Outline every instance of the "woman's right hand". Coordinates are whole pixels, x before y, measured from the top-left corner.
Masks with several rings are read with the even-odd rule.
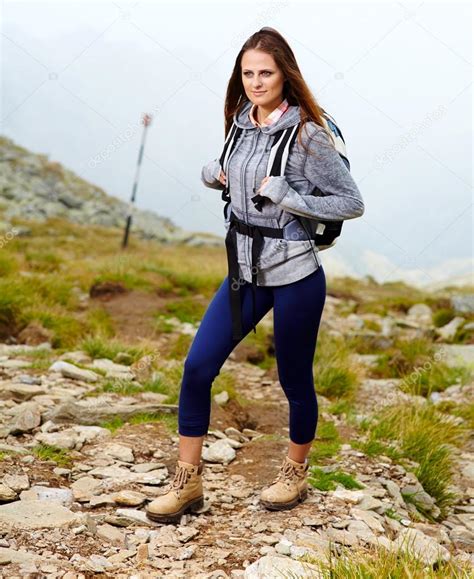
[[[219,177],[219,181],[224,185],[226,185],[226,181],[227,181],[225,173],[221,170],[220,173]]]

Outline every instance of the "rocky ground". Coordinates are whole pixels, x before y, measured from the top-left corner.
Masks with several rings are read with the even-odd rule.
[[[323,471],[329,474],[337,470],[350,474],[359,486],[348,490],[342,483],[324,491],[311,487],[306,501],[291,511],[271,512],[258,505],[259,491],[274,479],[287,448],[288,406],[274,369],[265,371],[233,353],[222,369],[234,374],[239,392],[249,403],[243,406],[224,391],[214,396],[210,430],[203,449],[205,504],[199,513],[184,515],[178,525],[156,524],[145,518],[144,508],[173,477],[178,447],[177,433],[165,420],[133,423],[133,416],[160,412],[176,417],[177,406],[163,403],[167,396],[152,391],[125,396],[116,391],[90,396],[106,378],[139,383],[153,369],[150,356],[130,365],[90,357],[82,351],[65,352],[43,370],[34,369],[32,357],[51,350],[50,344],[31,345],[0,345],[0,456],[0,573],[4,576],[90,577],[94,576],[133,577],[322,577],[315,561],[346,549],[368,551],[376,547],[393,552],[409,544],[414,557],[422,561],[427,569],[443,560],[471,565],[474,551],[474,450],[470,442],[458,453],[456,482],[458,500],[443,522],[420,518],[418,510],[403,497],[415,492],[425,511],[436,518],[440,511],[412,472],[385,456],[370,457],[353,446],[359,434],[338,415],[328,414],[329,402],[320,396],[321,420],[329,418],[348,434],[337,455],[324,461]],[[356,406],[361,416],[400,398],[416,403],[415,396],[400,391],[396,380],[366,379],[358,388]],[[453,386],[436,395],[437,400],[472,403],[474,383]],[[473,345],[442,345],[453,360],[472,361]],[[99,426],[119,417],[126,423],[116,430]],[[416,307],[403,323],[413,329]],[[372,356],[356,356],[360,363],[371,364]],[[348,317],[344,324],[358,326],[356,317]],[[337,300],[328,297],[328,312]],[[271,313],[262,323],[271,324]]]

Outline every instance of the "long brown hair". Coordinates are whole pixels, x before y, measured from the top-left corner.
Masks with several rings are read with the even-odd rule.
[[[307,151],[312,154],[302,143],[302,131],[308,121],[312,121],[323,128],[329,136],[329,132],[326,128],[322,119],[323,115],[323,109],[317,102],[303,78],[292,49],[282,35],[274,29],[265,26],[248,38],[238,54],[227,88],[224,111],[225,123],[225,136],[227,136],[232,124],[234,114],[239,112],[249,100],[246,95],[241,76],[241,61],[244,53],[251,49],[256,49],[270,54],[274,59],[277,66],[282,72],[285,79],[283,87],[283,98],[287,99],[289,105],[298,105],[300,109],[301,124],[297,137],[299,144]],[[328,142],[332,144],[331,137]]]

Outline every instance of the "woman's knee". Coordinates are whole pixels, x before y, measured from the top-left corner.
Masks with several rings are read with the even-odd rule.
[[[204,359],[189,356],[185,359],[184,366],[183,382],[188,382],[192,384],[212,384],[220,369],[214,367],[209,361]]]

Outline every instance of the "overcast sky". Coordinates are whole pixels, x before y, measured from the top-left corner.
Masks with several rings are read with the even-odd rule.
[[[115,197],[129,200],[141,136],[140,118],[144,111],[155,115],[148,133],[137,202],[140,208],[152,209],[185,229],[225,234],[220,192],[203,187],[200,180],[201,166],[220,155],[224,136],[223,107],[227,83],[238,51],[246,39],[262,26],[273,26],[286,37],[293,49],[302,73],[320,104],[337,119],[345,138],[352,172],[367,206],[363,217],[345,222],[338,245],[320,254],[327,270],[356,275],[373,274],[379,281],[401,279],[422,284],[465,274],[472,268],[472,8],[470,2],[297,2],[290,0],[267,2],[164,2],[160,1],[102,2],[53,2],[2,1],[2,133],[33,152],[47,154]]]

